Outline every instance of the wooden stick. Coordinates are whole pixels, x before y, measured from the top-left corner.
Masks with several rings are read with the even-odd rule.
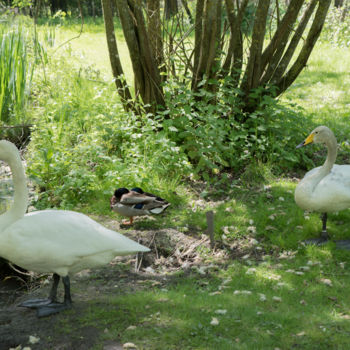
[[[207,234],[209,235],[210,241],[210,245],[211,249],[213,249],[215,245],[214,234],[214,212],[210,210],[211,211],[206,212],[207,228]]]

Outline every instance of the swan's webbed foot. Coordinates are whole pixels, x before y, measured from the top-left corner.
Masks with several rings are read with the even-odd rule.
[[[323,230],[319,238],[313,238],[305,240],[303,242],[308,245],[312,245],[311,244],[320,246],[323,245],[324,245],[330,241],[329,236],[326,230]]]
[[[71,308],[72,302],[70,291],[70,284],[69,275],[62,278],[63,283],[65,292],[64,297],[64,302],[62,303],[57,302],[57,288],[60,278],[61,277],[54,272],[53,279],[53,284],[50,293],[49,298],[45,299],[36,299],[28,300],[18,305],[20,306],[35,309],[37,309],[37,316],[40,317],[48,316]]]
[[[39,317],[43,317],[52,315],[71,308],[72,306],[71,302],[57,303],[59,302],[53,302],[51,303],[37,308],[37,316]]]
[[[350,240],[340,240],[335,242],[336,243],[336,247],[339,249],[343,249],[350,250]]]

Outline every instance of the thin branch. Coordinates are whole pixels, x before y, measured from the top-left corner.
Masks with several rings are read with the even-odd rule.
[[[71,41],[79,38],[81,35],[83,31],[84,21],[83,13],[81,4],[80,0],[78,0],[78,7],[80,12],[81,20],[81,24],[80,31],[78,35],[69,39],[58,46],[53,52],[54,53],[63,46],[70,42]]]

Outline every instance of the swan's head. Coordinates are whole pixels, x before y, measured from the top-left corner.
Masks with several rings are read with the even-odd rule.
[[[0,140],[0,159],[6,162],[7,163],[11,162],[11,160],[18,158],[19,158],[19,152],[16,146],[12,143],[8,141],[4,140]]]
[[[334,138],[334,134],[333,133],[328,127],[324,126],[320,126],[316,128],[315,128],[303,142],[299,144],[296,148],[299,148],[307,145],[313,143],[317,143],[326,144],[330,139]]]

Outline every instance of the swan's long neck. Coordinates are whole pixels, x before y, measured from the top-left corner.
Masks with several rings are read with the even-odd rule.
[[[13,152],[11,157],[9,157],[8,164],[10,167],[13,178],[14,190],[14,200],[12,205],[8,211],[0,216],[0,232],[6,228],[14,222],[23,217],[26,212],[28,204],[28,192],[25,173],[20,157],[19,152],[17,151]]]
[[[331,171],[336,159],[337,153],[337,142],[335,137],[332,133],[326,140],[326,146],[328,151],[326,160],[322,166],[315,172],[310,175],[304,177],[299,184],[296,189],[295,194],[295,199],[298,205],[302,208],[310,210],[315,206],[313,199],[313,194],[317,186],[323,178],[327,176]]]
[[[326,146],[328,151],[326,160],[321,169],[323,168],[323,169],[326,174],[330,173],[331,170],[335,162],[337,154],[337,142],[335,136],[332,134],[326,142]]]

